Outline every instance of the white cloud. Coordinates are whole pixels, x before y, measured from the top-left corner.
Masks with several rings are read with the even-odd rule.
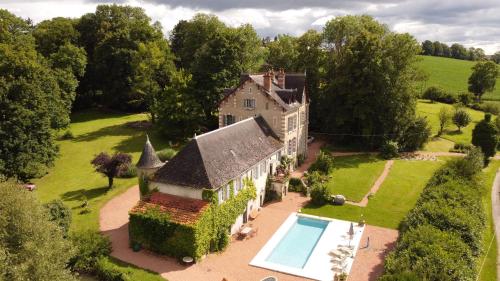
[[[500,50],[500,0],[442,0],[438,2],[434,0],[331,0],[305,0],[301,1],[291,0],[276,1],[218,0],[214,1],[202,0],[62,0],[2,0],[0,6],[22,17],[28,17],[36,22],[58,16],[71,17],[78,17],[86,13],[94,11],[97,5],[111,2],[143,7],[152,19],[161,23],[166,33],[171,30],[180,19],[188,20],[199,12],[210,12],[216,14],[223,21],[232,26],[238,26],[245,23],[251,23],[261,36],[274,36],[280,33],[299,35],[309,29],[320,29],[327,21],[336,16],[350,14],[369,14],[398,32],[409,32],[420,41],[428,39],[433,41],[437,40],[448,43],[459,43],[469,46],[482,47],[488,54]]]

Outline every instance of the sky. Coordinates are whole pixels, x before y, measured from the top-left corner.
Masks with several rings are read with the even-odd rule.
[[[69,17],[78,17],[86,13],[93,12],[98,4],[116,3],[142,7],[154,21],[159,21],[167,34],[179,20],[187,20],[200,12],[215,14],[228,25],[237,26],[249,22],[262,37],[280,34],[300,35],[309,29],[321,30],[328,20],[335,17],[350,14],[370,14],[381,22],[387,24],[391,30],[398,32],[408,32],[421,41],[428,40],[444,42],[448,44],[459,43],[464,45],[483,48],[488,55],[500,51],[500,0],[305,0],[156,0],[35,0],[0,0],[0,7],[24,18],[30,17],[35,23],[58,16]]]

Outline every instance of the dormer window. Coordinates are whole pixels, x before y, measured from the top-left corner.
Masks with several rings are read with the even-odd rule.
[[[252,93],[252,89],[251,86],[248,90],[248,93],[251,94]]]

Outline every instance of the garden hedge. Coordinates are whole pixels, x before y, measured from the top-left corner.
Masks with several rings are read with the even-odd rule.
[[[465,158],[451,160],[438,170],[429,181],[416,205],[407,215],[400,225],[400,236],[395,250],[387,256],[385,263],[385,275],[379,280],[389,280],[393,277],[403,274],[409,271],[418,276],[419,280],[440,281],[446,280],[457,281],[471,281],[477,278],[478,259],[484,246],[485,211],[482,202],[482,195],[481,184],[477,177],[482,167],[482,156],[478,148],[473,148]]]
[[[183,224],[174,222],[168,213],[157,208],[148,208],[142,211],[134,211],[129,213],[129,231],[130,243],[133,248],[138,244],[142,247],[155,252],[179,258],[186,256],[191,256],[197,260],[210,251],[221,251],[226,247],[229,241],[229,228],[235,222],[236,218],[244,212],[248,201],[256,198],[256,190],[252,180],[246,179],[244,188],[234,195],[234,189],[232,184],[230,184],[230,198],[219,205],[217,193],[211,190],[204,190],[202,194],[203,200],[210,202],[209,207],[205,209],[196,222],[188,224]]]

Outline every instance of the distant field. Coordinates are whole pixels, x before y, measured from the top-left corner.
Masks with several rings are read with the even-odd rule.
[[[470,75],[475,62],[448,58],[425,56],[419,56],[423,59],[418,64],[423,71],[428,74],[428,80],[422,83],[421,88],[422,93],[428,86],[439,86],[446,90],[454,93],[467,92],[468,84],[468,78]],[[497,78],[497,88],[492,92],[486,94],[482,97],[486,100],[500,100],[500,78]]]

